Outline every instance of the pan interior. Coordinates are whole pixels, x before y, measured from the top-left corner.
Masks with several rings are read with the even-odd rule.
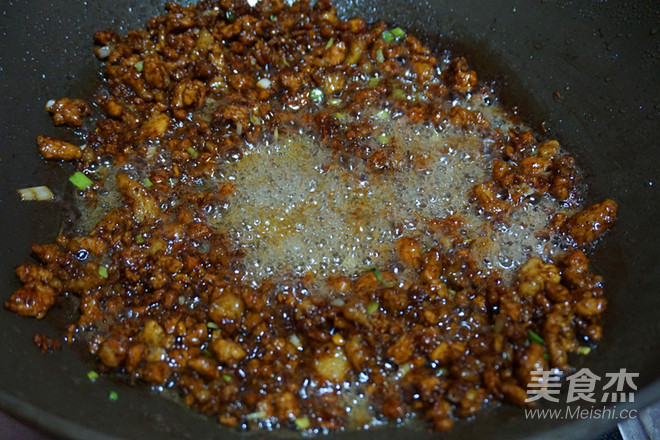
[[[660,154],[655,147],[658,122],[658,40],[656,7],[652,1],[621,5],[593,3],[588,6],[507,0],[486,7],[478,0],[418,2],[350,0],[336,4],[343,15],[381,19],[415,31],[432,47],[449,47],[466,56],[479,73],[499,82],[504,103],[516,103],[533,127],[544,123],[588,173],[591,184],[587,202],[612,197],[620,204],[618,224],[593,257],[596,271],[604,275],[610,305],[605,320],[605,337],[595,352],[582,364],[600,376],[623,367],[639,373],[637,403],[647,403],[660,397],[660,387],[656,382],[660,356],[660,321],[655,317],[660,303],[656,290],[660,275],[655,259],[658,234],[655,225],[660,205],[656,187]],[[1,281],[5,299],[19,286],[12,269],[26,260],[31,242],[51,242],[60,228],[69,188],[65,179],[72,169],[40,161],[34,139],[38,133],[67,138],[65,132],[53,127],[43,107],[48,99],[64,96],[90,96],[98,81],[98,62],[91,52],[93,31],[106,27],[124,31],[142,25],[149,17],[163,11],[161,1],[80,2],[67,0],[48,3],[39,11],[27,0],[5,4],[0,26],[6,43],[0,51],[1,132],[3,136],[0,166],[4,180],[0,197],[5,245],[0,257]],[[113,436],[127,438],[187,438],[240,437],[211,421],[166,399],[158,399],[144,387],[133,388],[106,378],[92,384],[85,378],[89,367],[72,346],[54,355],[41,355],[30,340],[35,332],[62,337],[60,321],[65,311],[38,322],[0,310],[0,349],[4,355],[0,368],[0,408],[52,432],[73,438]],[[608,428],[606,421],[588,420],[577,423],[553,420],[525,421],[521,409],[505,406],[480,413],[475,421],[460,422],[446,438],[468,438],[477,435],[493,438],[543,437],[582,438]],[[46,184],[58,195],[58,200],[39,204],[19,202],[14,189]],[[424,431],[413,427],[381,433],[402,438],[432,437]],[[121,400],[111,404],[107,397],[110,390],[117,390]],[[370,432],[349,435],[353,438],[370,437]],[[556,30],[571,29],[569,36]]]

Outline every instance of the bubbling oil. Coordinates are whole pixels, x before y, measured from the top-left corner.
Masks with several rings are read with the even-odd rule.
[[[472,199],[471,189],[475,184],[489,179],[493,158],[493,140],[482,134],[454,129],[441,130],[423,123],[413,123],[404,116],[394,117],[372,108],[360,115],[374,126],[374,136],[365,143],[364,148],[379,149],[394,145],[389,160],[396,166],[382,172],[374,172],[362,159],[339,164],[331,150],[321,144],[315,136],[301,131],[280,135],[277,140],[250,146],[239,160],[220,165],[219,179],[232,182],[236,190],[226,206],[213,212],[208,219],[211,226],[228,232],[230,237],[243,252],[246,279],[254,281],[287,273],[303,274],[312,273],[321,278],[336,274],[350,275],[372,267],[396,266],[395,243],[401,236],[415,236],[426,250],[437,244],[426,228],[429,221],[455,215],[463,217],[466,242],[480,237],[482,245],[475,250],[485,271],[495,270],[505,273],[518,267],[533,254],[548,258],[561,244],[559,237],[548,238],[544,232],[550,217],[560,209],[559,203],[545,197],[512,212],[505,224],[483,214]],[[492,111],[491,118],[503,120]]]

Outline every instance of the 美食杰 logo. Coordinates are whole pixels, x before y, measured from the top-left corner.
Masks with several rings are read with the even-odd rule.
[[[638,390],[633,380],[639,377],[639,373],[628,372],[624,367],[617,372],[606,373],[603,378],[587,368],[583,368],[562,379],[563,372],[558,369],[544,370],[540,369],[530,372],[530,380],[527,386],[527,397],[524,401],[529,404],[541,401],[560,402],[563,396],[562,391],[566,389],[565,403],[570,404],[577,401],[578,405],[567,406],[564,410],[553,408],[525,408],[526,418],[581,419],[593,418],[606,419],[622,419],[635,418],[637,414],[636,409],[617,409],[616,403],[634,402],[634,391]],[[598,403],[613,404],[608,407],[602,407]]]

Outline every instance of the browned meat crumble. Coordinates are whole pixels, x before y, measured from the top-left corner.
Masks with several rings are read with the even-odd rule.
[[[80,195],[85,209],[98,215],[87,230],[57,236],[56,243],[32,246],[37,259],[16,269],[22,285],[4,305],[20,315],[42,318],[68,295],[80,298],[80,315],[72,330],[75,338],[87,343],[104,373],[119,373],[133,381],[176,390],[185,403],[231,427],[294,428],[317,431],[360,428],[383,421],[402,422],[417,415],[436,430],[450,430],[456,418],[472,417],[485,403],[503,401],[523,406],[531,370],[569,369],[568,355],[601,339],[600,317],[606,307],[601,277],[590,272],[586,251],[613,224],[617,207],[611,199],[584,208],[580,203],[580,174],[556,140],[541,140],[513,116],[499,109],[491,89],[479,81],[465,59],[446,53],[435,55],[407,30],[357,18],[340,20],[330,2],[262,0],[253,8],[243,1],[205,0],[194,6],[167,5],[167,14],[152,18],[145,27],[121,36],[111,30],[97,32],[95,53],[103,60],[105,80],[94,105],[103,112],[86,138],[86,148],[47,137],[38,137],[39,149],[44,159],[69,160],[93,181]],[[273,273],[254,272],[249,266],[252,248],[234,237],[224,222],[237,200],[249,199],[242,186],[249,178],[230,180],[224,171],[260,154],[259,145],[282,145],[297,145],[290,163],[310,151],[323,158],[319,173],[349,179],[358,171],[369,182],[392,182],[400,176],[435,176],[437,161],[455,151],[471,153],[457,161],[454,168],[478,158],[485,174],[466,186],[464,207],[442,216],[426,206],[415,213],[414,229],[393,224],[388,255],[360,267],[327,272],[276,266]],[[545,225],[530,236],[548,252],[525,251],[509,271],[486,258],[498,244],[493,231],[541,202]],[[55,123],[80,128],[94,106],[79,99],[62,98],[48,105]],[[380,192],[366,197],[363,226],[395,214],[366,211],[397,197]],[[44,351],[58,347],[50,339],[34,340]],[[266,255],[281,244],[266,241]],[[111,193],[119,194],[119,203],[108,202]],[[544,341],[530,341],[530,330]]]

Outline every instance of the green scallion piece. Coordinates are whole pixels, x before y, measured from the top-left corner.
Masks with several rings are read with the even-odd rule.
[[[388,136],[384,134],[383,134],[378,137],[378,141],[382,144],[388,144],[390,141],[390,136]]]
[[[335,38],[331,37],[326,44],[325,49],[328,50],[334,43],[334,39]]]
[[[288,61],[285,56],[282,56],[282,63],[287,67],[291,66],[290,65]]]
[[[266,417],[267,413],[264,411],[255,411],[257,412],[250,413],[245,416],[245,417],[248,421],[262,419]]]
[[[251,123],[255,126],[260,126],[262,123],[261,119],[256,115],[252,114],[250,114],[249,118]]]
[[[100,377],[98,373],[96,371],[92,370],[90,370],[87,374],[88,379],[92,382],[94,382]]]
[[[99,266],[98,268],[98,272],[100,276],[104,278],[108,278],[108,269],[104,266]]]
[[[72,175],[69,179],[70,182],[75,185],[78,189],[83,190],[93,184],[93,181],[84,174],[78,171]]]
[[[328,101],[328,104],[335,106],[339,106],[344,102],[339,98],[333,98]]]
[[[347,115],[346,114],[341,112],[338,112],[334,115],[336,119],[340,121],[345,120]]]
[[[314,101],[320,101],[323,97],[324,94],[322,90],[318,88],[317,88],[310,90],[310,98]]]
[[[138,72],[142,72],[143,68],[143,62],[142,60],[135,63],[134,66]]]
[[[385,120],[389,119],[389,112],[388,114],[387,110],[382,110],[375,114],[375,117],[380,120]]]
[[[199,153],[192,147],[189,147],[187,150],[187,151],[193,159],[197,159],[199,157]]]
[[[136,237],[136,241],[139,245],[140,244],[144,243],[144,238],[142,234],[138,234]]]
[[[376,302],[372,302],[367,305],[367,313],[370,315],[374,314],[379,308],[379,304]]]
[[[581,355],[586,355],[590,354],[591,350],[591,348],[587,346],[581,346],[577,348],[577,353]]]
[[[227,374],[223,374],[222,377],[224,381],[228,383],[231,382],[232,377]]]
[[[404,30],[400,27],[397,27],[391,30],[391,34],[398,39],[404,37],[406,34]]]
[[[113,401],[117,401],[118,399],[118,393],[114,391],[110,391],[109,394],[109,400]]]
[[[219,329],[219,327],[216,323],[212,322],[207,322],[206,326],[211,329]]]
[[[383,285],[387,287],[390,287],[396,284],[395,282],[385,282],[380,271],[378,269],[374,268],[369,268],[368,270],[372,271],[376,277],[379,282]]]
[[[392,42],[394,39],[394,35],[389,31],[387,30],[383,32],[381,36],[383,41],[387,43]]]
[[[530,329],[528,332],[529,339],[533,342],[540,344],[540,345],[544,345],[545,343],[544,339],[532,330]]]
[[[226,13],[226,19],[229,20],[233,20],[234,18],[234,14],[232,12],[228,11]]]
[[[152,181],[151,181],[148,177],[143,179],[143,184],[146,188],[150,188],[154,185]]]
[[[384,55],[382,49],[378,49],[376,52],[376,58],[378,63],[383,63],[385,60]]]
[[[380,78],[378,77],[370,77],[368,81],[368,86],[371,87],[375,87],[379,84]]]
[[[377,279],[380,283],[383,283],[383,278],[381,273],[378,269],[371,267],[373,268],[369,268],[368,270],[373,272]]]
[[[305,430],[310,428],[311,424],[309,418],[306,416],[302,417],[299,417],[295,419],[295,423],[297,427],[301,430]]]
[[[397,99],[403,99],[405,98],[405,94],[403,90],[398,88],[392,92],[392,98]]]
[[[273,21],[276,21],[276,16],[274,15],[270,15],[269,20],[270,18],[271,23]]]
[[[546,360],[550,360],[550,357],[548,353],[546,351],[543,355],[543,359]]]

